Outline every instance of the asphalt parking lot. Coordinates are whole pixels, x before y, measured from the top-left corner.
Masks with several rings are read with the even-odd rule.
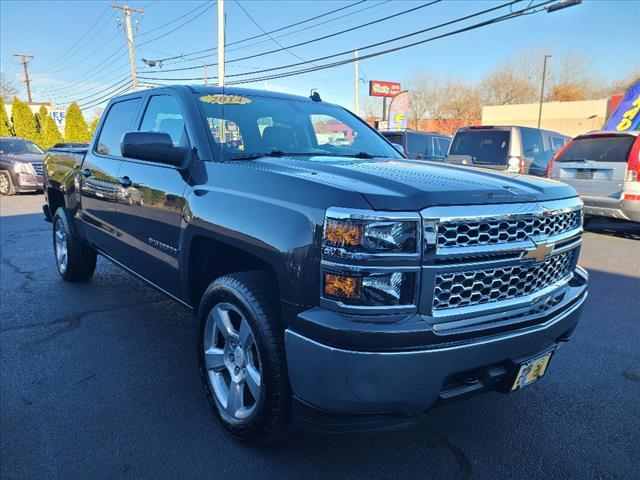
[[[90,284],[65,284],[56,273],[51,244],[51,225],[43,221],[41,210],[42,194],[1,198],[0,379],[1,392],[0,461],[2,478],[281,478],[433,478],[442,479],[491,478],[553,478],[640,479],[640,230],[631,225],[595,220],[585,237],[580,263],[591,272],[590,295],[574,338],[554,356],[547,378],[513,395],[486,394],[429,413],[420,428],[389,434],[322,437],[297,434],[267,448],[257,449],[230,440],[216,425],[200,384],[195,350],[196,332],[192,314],[102,259]]]

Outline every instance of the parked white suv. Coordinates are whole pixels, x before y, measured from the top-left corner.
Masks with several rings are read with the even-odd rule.
[[[562,148],[570,138],[557,132],[527,127],[515,126],[471,126],[459,128],[456,132],[444,162],[494,169],[544,177],[548,165],[556,152]]]
[[[547,176],[569,184],[580,194],[584,203],[584,215],[602,216],[640,222],[640,131],[617,132],[597,131],[576,137],[557,153],[549,167]]]

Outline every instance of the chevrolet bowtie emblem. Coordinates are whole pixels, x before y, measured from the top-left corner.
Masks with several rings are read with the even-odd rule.
[[[554,243],[543,243],[537,244],[536,242],[536,246],[527,250],[523,258],[524,259],[531,259],[540,262],[544,261],[544,259],[554,251],[555,245]]]

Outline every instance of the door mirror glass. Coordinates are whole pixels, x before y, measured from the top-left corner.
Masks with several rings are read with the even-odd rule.
[[[133,131],[124,133],[121,144],[121,152],[123,157],[149,161],[176,166],[182,166],[187,156],[188,150],[183,147],[179,147],[175,146],[170,135],[164,132]]]

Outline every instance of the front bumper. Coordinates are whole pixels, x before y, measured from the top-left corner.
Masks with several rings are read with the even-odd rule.
[[[507,331],[476,333],[474,338],[454,339],[411,347],[399,346],[408,338],[421,338],[417,331],[410,332],[400,329],[385,332],[369,331],[362,327],[353,326],[359,333],[352,333],[349,348],[338,346],[319,325],[296,332],[296,325],[301,326],[314,316],[304,311],[296,323],[284,333],[290,380],[297,407],[297,425],[315,430],[378,430],[405,426],[414,422],[431,407],[486,390],[502,390],[519,362],[560,345],[567,340],[576,325],[586,297],[586,275],[577,275],[565,294],[563,300],[533,324],[525,317]],[[426,323],[412,322],[413,328],[421,328],[426,336],[438,337]],[[342,315],[334,314],[336,326],[345,321]],[[316,315],[327,317],[327,310],[314,309]],[[385,336],[392,348],[382,349]],[[325,342],[311,338],[315,331]]]
[[[39,191],[43,191],[43,177],[38,175],[34,175],[30,173],[16,173],[13,178],[15,191],[21,193]]]

